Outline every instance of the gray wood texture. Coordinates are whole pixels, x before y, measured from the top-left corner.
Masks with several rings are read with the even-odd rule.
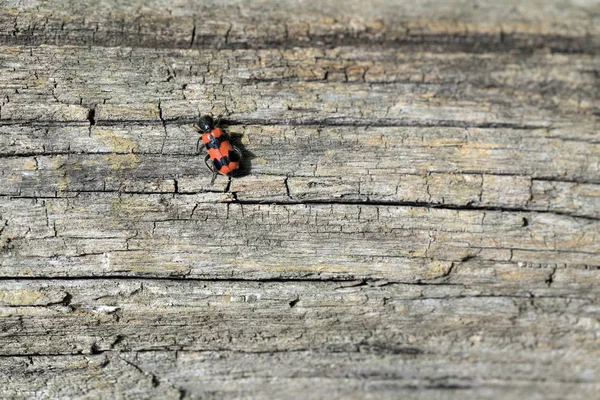
[[[199,4],[191,1],[71,2],[22,0],[0,3],[0,398],[157,398],[161,399],[268,398],[461,398],[592,399],[600,392],[600,5],[596,0],[465,2],[351,1],[255,2],[236,0]],[[193,125],[203,113],[222,115],[222,126],[245,151],[244,175],[230,182],[221,175],[212,187]]]

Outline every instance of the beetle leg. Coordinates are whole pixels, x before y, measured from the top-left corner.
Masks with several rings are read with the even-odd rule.
[[[207,162],[210,160],[210,156],[211,155],[207,154],[204,160],[206,166],[213,172],[215,172],[215,169],[214,164]]]
[[[210,157],[211,156],[207,154],[204,161],[206,166],[213,172],[213,174],[210,185],[211,184],[212,185],[216,179],[218,173],[213,164],[212,163],[211,161],[209,164]]]
[[[231,185],[232,181],[232,177],[230,176],[228,176],[228,182],[224,190],[224,194],[225,193],[229,192]]]
[[[202,137],[199,137],[198,142],[197,140],[196,150],[196,154],[200,154],[201,143],[203,143],[202,141]]]

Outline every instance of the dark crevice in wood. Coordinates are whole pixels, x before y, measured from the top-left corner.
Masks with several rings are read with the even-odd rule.
[[[442,209],[462,211],[483,211],[506,212],[558,215],[592,221],[600,221],[599,217],[586,216],[568,212],[544,210],[538,210],[519,207],[509,207],[503,206],[499,207],[487,206],[479,206],[470,204],[460,205],[445,204],[422,202],[400,201],[362,201],[334,199],[330,200],[310,200],[296,201],[292,200],[280,201],[269,201],[243,200],[235,199],[232,203],[247,205],[260,205],[266,203],[276,205],[346,205],[369,206],[396,207],[410,207],[432,209]],[[524,224],[523,227],[528,226]]]
[[[191,35],[191,38],[189,46],[191,49],[194,45],[196,33],[196,24],[194,23]]]
[[[45,31],[40,33],[32,29],[16,33],[0,32],[0,45],[9,45],[38,46],[43,45],[66,46],[77,45],[82,46],[181,49],[213,49],[226,50],[249,49],[322,48],[332,48],[345,46],[374,48],[383,51],[389,49],[409,51],[414,50],[441,53],[515,53],[530,54],[536,51],[546,50],[552,53],[581,54],[596,55],[600,53],[600,45],[588,37],[551,34],[535,34],[521,33],[509,34],[505,32],[491,33],[450,34],[410,35],[402,37],[374,37],[342,31],[324,35],[311,35],[309,40],[291,37],[272,38],[272,36],[256,37],[251,40],[237,36],[232,36],[230,30],[223,36],[205,35],[197,35],[193,28],[192,38],[186,41],[182,37],[153,34],[141,34],[130,31],[122,31],[117,35],[102,36],[91,30],[78,30],[77,36],[67,31]],[[388,35],[398,35],[389,31]]]
[[[554,267],[546,279],[545,282],[549,288],[551,287],[553,282],[554,282],[554,279],[557,269],[558,268]]]
[[[97,348],[96,351],[86,354],[82,352],[72,353],[42,353],[0,354],[0,360],[15,359],[20,359],[34,357],[104,357],[113,355],[126,362],[145,375],[152,376],[152,374],[144,372],[142,369],[120,356],[129,355],[147,354],[158,353],[165,353],[175,351],[179,353],[189,353],[193,354],[212,353],[240,354],[245,355],[267,355],[301,353],[309,354],[320,354],[325,355],[334,353],[353,354],[360,353],[378,355],[399,355],[416,357],[432,353],[417,347],[412,347],[393,344],[389,345],[377,343],[368,343],[362,342],[355,345],[342,348],[337,347],[333,348],[314,348],[308,347],[284,349],[252,350],[244,350],[232,348],[223,348],[175,349],[171,346],[148,348],[131,349],[123,348],[115,349],[111,348],[103,349]],[[160,384],[158,377],[152,383]],[[508,296],[498,296],[501,297],[510,297]]]
[[[415,390],[421,389],[424,390],[445,390],[449,391],[464,390],[472,389],[474,387],[471,385],[461,385],[457,384],[439,383],[440,384],[427,385],[422,387],[416,386],[415,385]]]
[[[251,118],[240,118],[236,119],[224,119],[220,122],[225,125],[284,126],[339,127],[418,127],[429,128],[433,127],[494,129],[503,128],[521,130],[549,129],[547,126],[540,125],[520,124],[497,122],[480,122],[449,120],[418,120],[385,118],[371,119],[341,118],[323,118],[319,119],[305,118],[267,119]],[[95,120],[95,125],[100,126],[129,125],[171,125],[175,126],[190,125],[197,123],[195,118],[162,119],[162,111],[159,108],[160,120]],[[83,126],[88,125],[79,121],[25,120],[5,119],[0,122],[0,126],[5,125],[17,124],[48,127],[55,126],[66,126],[70,125]]]
[[[288,303],[290,307],[290,308],[294,308],[300,300],[301,299],[297,298],[293,300]]]
[[[288,183],[290,177],[288,176],[286,176],[284,180],[284,185],[286,190],[286,194],[289,199],[292,200],[293,200],[290,189],[289,185],[289,181]]]
[[[547,129],[547,126],[535,125],[492,122],[480,122],[449,120],[417,120],[403,119],[381,118],[375,119],[359,118],[331,118],[313,119],[309,118],[285,119],[262,119],[240,118],[238,119],[224,119],[222,124],[233,125],[276,125],[314,126],[323,127],[331,126],[335,127],[339,126],[378,127],[444,127],[467,128],[507,128],[521,130]]]
[[[129,155],[133,152],[113,152],[109,151],[105,152],[87,152],[65,151],[49,151],[33,152],[24,152],[12,154],[10,153],[0,153],[0,158],[26,158],[44,156],[52,157],[53,156],[61,156],[84,155]],[[158,156],[162,153],[156,152],[154,153],[134,153],[132,154],[145,155],[154,155]],[[174,153],[169,155],[184,156],[193,156],[193,154],[182,154]]]
[[[464,204],[457,204],[405,201],[344,200],[339,198],[328,200],[295,200],[288,194],[289,199],[284,200],[276,199],[247,200],[239,199],[237,192],[231,192],[231,200],[216,201],[222,204],[261,205],[265,204],[286,206],[293,205],[325,205],[346,206],[350,205],[363,206],[392,207],[409,207],[431,209],[441,209],[461,211],[485,211],[519,213],[557,215],[591,221],[600,221],[600,217],[585,215],[557,210],[540,210],[532,208],[522,207],[492,206],[481,206],[470,203]],[[80,193],[114,193],[130,195],[159,195],[190,196],[208,193],[223,193],[223,190],[206,190],[195,192],[186,192],[180,193],[175,180],[174,191],[157,191],[151,192],[115,190],[98,190],[61,192],[75,195],[73,196],[21,196],[17,194],[0,194],[0,198],[17,199],[54,199],[75,197]],[[528,219],[524,217],[522,227],[526,228],[529,224]],[[230,188],[226,186],[226,192]]]
[[[363,287],[374,288],[381,288],[399,285],[403,286],[458,287],[465,287],[463,283],[452,283],[442,278],[447,278],[452,271],[453,266],[450,271],[429,281],[418,280],[414,281],[406,281],[372,278],[358,279],[354,276],[340,277],[330,277],[324,278],[316,275],[312,278],[297,278],[293,277],[285,278],[248,278],[216,277],[206,278],[182,276],[170,276],[166,277],[156,276],[127,275],[81,276],[35,276],[13,277],[0,277],[0,282],[35,282],[48,283],[53,282],[59,284],[63,282],[108,281],[164,282],[208,283],[249,284],[265,285],[274,284],[286,284],[295,283],[313,285],[311,284],[339,285],[332,290]],[[447,295],[439,296],[431,295],[427,298],[443,299],[482,298],[551,298],[578,299],[588,299],[584,296],[564,295],[560,293],[540,295],[535,295],[529,291],[525,293],[504,293],[500,294],[486,293]],[[72,301],[72,296],[68,293],[69,299],[50,304],[31,306],[13,306],[17,308],[24,307],[49,307],[58,305],[69,306]],[[550,270],[549,276],[544,283],[548,286],[552,284],[557,268]],[[288,303],[291,309],[299,303],[300,298],[296,298]]]
[[[95,107],[91,108],[90,108],[87,115],[87,118],[90,124],[90,126],[94,126],[96,124],[95,115]]]
[[[157,106],[159,113],[159,117],[160,121],[163,126],[165,125],[165,119],[163,117],[163,111],[161,105],[161,101],[159,98]]]
[[[58,306],[68,307],[71,303],[72,299],[72,295],[70,293],[66,293],[63,299],[59,301],[50,303],[42,304],[38,304],[16,305],[3,305],[0,307],[17,308],[42,308]]]
[[[533,182],[562,183],[590,185],[596,185],[600,184],[600,179],[582,179],[577,177],[563,176],[549,176],[534,174],[529,175],[510,172],[475,170],[447,170],[439,169],[428,173],[456,175],[501,176],[529,179]],[[4,158],[9,159],[62,156],[96,156],[119,155],[129,155],[134,154],[138,156],[175,156],[179,157],[193,159],[200,156],[194,153],[167,153],[138,151],[134,152],[126,152],[104,151],[100,152],[70,151],[28,151],[30,152],[10,153],[0,153],[0,159]],[[102,190],[89,190],[82,189],[78,190],[60,190],[59,193],[75,194],[80,193],[109,193],[144,194],[163,194],[172,192],[160,191],[132,191],[112,189]],[[29,198],[55,198],[58,196],[23,196],[16,194],[0,194],[0,197]],[[192,195],[210,192],[223,192],[218,190],[204,190],[200,191],[182,191],[177,194],[184,195]],[[317,176],[307,176],[310,178],[318,179],[339,178],[339,175],[321,175]],[[412,173],[400,173],[396,175],[409,176],[423,176],[427,174],[410,172]],[[308,178],[305,176],[300,176],[286,175],[284,184],[288,184],[288,179],[301,178]],[[280,176],[282,175],[263,172],[254,176]],[[340,202],[345,203],[342,199]]]
[[[6,277],[0,277],[0,281],[45,281],[49,282],[78,281],[97,281],[116,280],[125,281],[129,280],[138,281],[148,281],[201,282],[252,283],[265,284],[276,283],[355,283],[358,279],[351,275],[344,277],[321,277],[315,274],[314,277],[304,277],[300,278],[296,277],[282,278],[242,278],[220,277],[203,278],[199,277],[191,277],[183,275],[163,276],[121,275],[110,275],[96,276],[92,275],[68,276],[40,276]],[[461,286],[463,285],[444,282],[404,281],[391,281],[388,279],[360,279],[358,286],[385,286],[393,284],[404,285],[427,286]]]

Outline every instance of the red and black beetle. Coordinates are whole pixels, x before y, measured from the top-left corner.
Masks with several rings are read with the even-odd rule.
[[[241,156],[241,152],[232,146],[226,133],[216,126],[212,117],[206,115],[200,118],[199,123],[195,128],[198,132],[202,134],[201,138],[208,152],[205,159],[205,163],[209,169],[214,173],[211,181],[211,186],[214,182],[218,173],[229,176],[235,173],[240,167]],[[197,151],[199,152],[200,141],[198,141]],[[209,159],[213,161],[209,164]]]

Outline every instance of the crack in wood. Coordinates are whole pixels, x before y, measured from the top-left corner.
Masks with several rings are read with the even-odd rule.
[[[215,42],[220,42],[218,49],[223,50],[256,49],[263,50],[278,50],[284,48],[302,48],[311,47],[328,49],[347,46],[386,49],[402,49],[406,51],[416,49],[434,52],[499,53],[517,52],[527,55],[544,48],[551,53],[580,54],[596,55],[600,52],[598,44],[586,38],[577,36],[542,34],[511,34],[501,31],[489,34],[483,33],[455,34],[450,41],[448,35],[440,34],[411,34],[389,39],[382,37],[370,37],[364,34],[358,35],[343,31],[328,35],[311,35],[308,40],[300,40],[289,37],[273,38],[266,36],[249,41],[240,36],[232,39],[232,25],[231,24],[223,36],[196,35],[196,26],[194,24],[191,39],[185,44],[177,37],[161,37],[156,34],[148,34],[140,41],[139,35],[122,34],[98,41],[96,28],[87,32],[94,34],[93,46],[120,46],[136,48],[195,49],[213,48]],[[51,42],[49,37],[32,35],[33,31],[18,32],[0,35],[0,45],[41,45],[45,44],[64,45],[89,45],[85,30],[80,30],[77,36],[53,35]]]

